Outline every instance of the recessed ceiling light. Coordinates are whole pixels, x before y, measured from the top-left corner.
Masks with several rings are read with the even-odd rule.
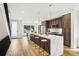
[[[52,7],[52,4],[49,4],[49,7]]]

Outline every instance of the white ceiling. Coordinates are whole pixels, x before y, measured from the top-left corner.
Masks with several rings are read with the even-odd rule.
[[[52,18],[57,16],[61,16],[64,12],[66,12],[70,11],[74,9],[78,9],[79,11],[79,4],[75,3],[77,4],[72,3],[68,4],[68,3],[63,4],[65,3],[61,4],[63,3],[59,4],[61,3],[54,3],[50,4],[53,6],[49,7],[50,3],[8,3],[9,12],[11,20],[12,19],[20,19],[24,20],[22,19],[26,20],[30,19],[28,20],[37,19],[44,19],[44,20],[49,18],[51,15]]]

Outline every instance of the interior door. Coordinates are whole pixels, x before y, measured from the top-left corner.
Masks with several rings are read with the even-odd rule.
[[[17,21],[11,21],[11,37],[13,37],[13,38],[17,37],[17,31],[18,33],[17,28]]]

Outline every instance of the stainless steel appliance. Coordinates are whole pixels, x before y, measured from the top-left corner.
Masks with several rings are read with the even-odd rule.
[[[38,26],[38,33],[41,34],[45,34],[45,30],[46,30],[45,26],[39,25]]]

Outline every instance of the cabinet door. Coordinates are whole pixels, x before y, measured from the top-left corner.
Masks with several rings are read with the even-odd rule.
[[[42,39],[46,39],[41,37],[41,49],[42,47],[45,51],[45,42],[42,42]]]
[[[50,40],[48,38],[47,41],[45,44],[45,49],[50,55]]]
[[[46,21],[43,21],[42,24],[42,26],[46,26]]]
[[[66,14],[66,16],[65,14],[63,18],[64,22],[64,44],[70,47],[71,43],[71,18],[70,14]]]
[[[58,21],[58,27],[61,28],[62,28],[62,19],[61,17]]]

